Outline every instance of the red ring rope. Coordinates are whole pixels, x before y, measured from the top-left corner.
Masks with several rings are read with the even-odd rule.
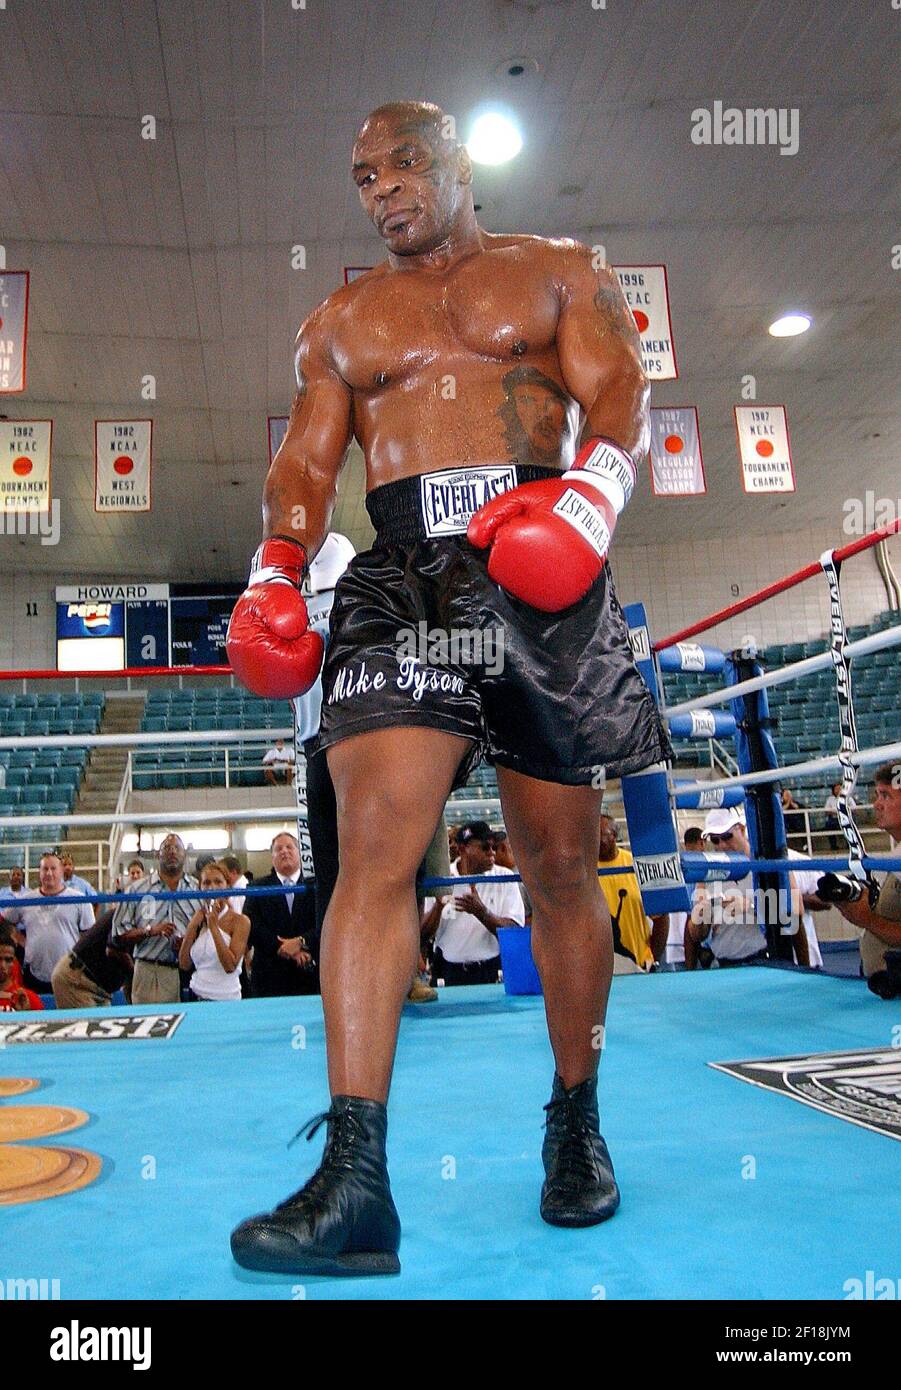
[[[823,572],[819,562],[814,562],[743,599],[716,612],[686,628],[653,643],[653,650],[659,651],[695,636]],[[894,521],[834,551],[835,560],[840,562],[876,545],[881,541],[901,530],[901,517]]]

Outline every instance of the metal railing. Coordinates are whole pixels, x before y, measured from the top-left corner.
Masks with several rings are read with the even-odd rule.
[[[235,749],[225,745],[193,743],[191,749],[212,755],[211,761],[202,763],[181,763],[135,766],[133,751],[129,750],[123,785],[126,799],[133,792],[167,790],[159,785],[159,779],[167,773],[173,774],[192,773],[217,776],[222,779],[211,784],[228,790],[236,785],[234,774],[259,774],[258,779],[250,785],[259,787],[274,784],[267,782],[266,773],[271,770],[275,775],[274,785],[288,787],[293,785],[293,776],[285,780],[279,775],[286,766],[294,770],[294,764],[268,765],[262,761],[250,763],[243,762],[244,753],[235,756]],[[124,803],[116,809],[125,810]]]
[[[105,877],[108,865],[113,861],[109,858],[109,839],[72,839],[61,841],[51,847],[72,855],[75,874],[90,880],[90,876],[96,877],[97,886],[102,887],[106,881]],[[52,842],[48,840],[37,843],[26,841],[5,841],[0,847],[4,861],[15,859],[16,865],[24,870],[27,885],[36,886],[39,861]],[[4,878],[8,878],[9,869],[4,869]]]

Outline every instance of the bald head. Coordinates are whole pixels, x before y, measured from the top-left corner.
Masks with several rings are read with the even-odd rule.
[[[472,235],[476,228],[471,185],[471,165],[468,154],[456,137],[456,122],[435,104],[423,102],[393,102],[378,107],[363,122],[354,145],[352,172],[364,208],[394,257],[427,256],[458,236]]]
[[[451,139],[456,146],[454,119],[446,115],[440,107],[431,102],[398,101],[383,104],[371,112],[360,127],[357,137],[358,141],[378,125],[383,124],[401,133],[421,132],[429,139]]]

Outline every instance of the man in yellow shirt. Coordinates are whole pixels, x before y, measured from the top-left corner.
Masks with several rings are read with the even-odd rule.
[[[623,873],[601,875],[599,880],[609,908],[613,925],[615,950],[619,954],[629,956],[641,970],[649,970],[665,949],[668,924],[667,914],[648,919],[645,913],[635,874],[628,871],[634,860],[629,851],[618,846],[614,821],[607,815],[601,816],[599,834],[598,868],[623,868]]]

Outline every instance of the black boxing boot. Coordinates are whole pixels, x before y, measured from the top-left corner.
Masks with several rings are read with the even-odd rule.
[[[546,1107],[547,1119],[542,1154],[546,1175],[541,1194],[540,1214],[548,1224],[567,1227],[582,1227],[600,1223],[610,1218],[619,1207],[620,1197],[607,1146],[599,1131],[596,1075],[566,1090],[559,1076],[555,1073],[551,1100]]]
[[[236,1262],[246,1268],[288,1274],[333,1275],[370,1275],[399,1273],[400,1223],[390,1190],[385,1151],[387,1113],[384,1104],[352,1096],[334,1096],[328,1112],[313,1119],[301,1130],[310,1140],[323,1122],[327,1122],[327,1138],[320,1166],[304,1186],[275,1209],[242,1222],[231,1234],[231,1249]]]

